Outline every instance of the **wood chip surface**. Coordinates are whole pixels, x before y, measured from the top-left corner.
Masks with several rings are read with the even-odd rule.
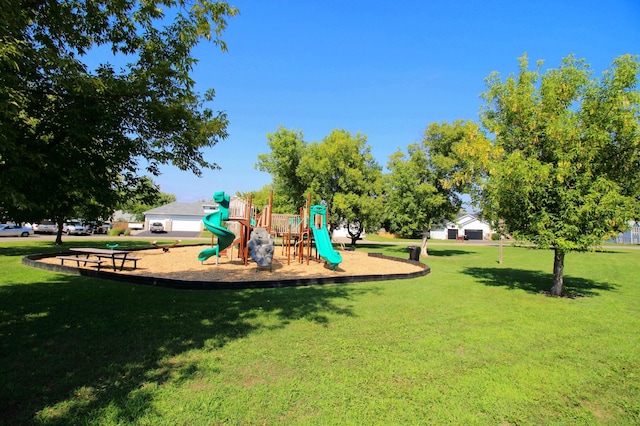
[[[243,260],[237,257],[237,250],[228,250],[219,257],[217,266],[215,256],[201,263],[198,259],[198,253],[209,246],[180,246],[171,248],[166,252],[161,249],[138,250],[130,255],[141,259],[137,261],[137,269],[131,269],[132,263],[127,262],[123,271],[117,273],[159,277],[190,281],[210,281],[231,282],[324,277],[339,275],[352,276],[363,275],[407,274],[423,270],[419,266],[376,257],[370,257],[367,253],[355,251],[339,250],[343,260],[334,272],[323,260],[310,259],[307,265],[306,256],[301,264],[292,252],[289,258],[281,246],[275,246],[272,271],[267,268],[258,268],[255,262],[251,261],[245,266]],[[54,257],[40,260],[49,263],[60,264],[60,260]],[[109,272],[114,271],[106,261],[100,269]],[[76,263],[66,261],[65,265],[76,267]],[[87,264],[86,268],[96,269],[96,265]]]

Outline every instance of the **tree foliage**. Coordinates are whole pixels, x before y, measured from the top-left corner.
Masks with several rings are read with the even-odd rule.
[[[446,220],[451,220],[460,210],[462,205],[461,194],[468,191],[479,175],[481,168],[477,160],[486,156],[490,145],[488,140],[475,123],[459,120],[452,123],[432,123],[426,129],[421,143],[408,145],[406,153],[399,151],[390,156],[388,164],[389,173],[387,179],[389,190],[387,200],[387,221],[391,232],[407,237],[423,236],[423,254],[427,256],[426,239],[426,232],[433,224]]]
[[[32,220],[50,218],[61,222],[66,218],[111,210],[139,188],[144,171],[157,175],[161,164],[171,164],[199,175],[202,168],[218,167],[203,157],[201,149],[213,145],[226,136],[227,119],[224,113],[215,113],[203,104],[213,99],[213,90],[202,96],[196,93],[190,74],[196,62],[190,52],[202,38],[208,39],[224,50],[226,46],[220,37],[226,26],[226,18],[236,15],[237,10],[224,2],[171,0],[147,1],[70,0],[48,1],[7,0],[0,10],[0,171],[0,205],[14,217]],[[96,48],[109,48],[113,56],[94,68],[88,66]]]
[[[276,132],[267,134],[268,144],[271,151],[269,153],[259,154],[256,168],[270,174],[272,178],[272,187],[274,191],[274,213],[287,213],[296,212],[305,205],[307,187],[306,183],[301,180],[298,174],[298,169],[303,156],[307,150],[308,146],[301,131],[288,130],[281,126]]]
[[[426,152],[418,143],[408,145],[406,154],[399,150],[389,157],[387,167],[390,172],[386,176],[389,190],[387,198],[386,214],[389,231],[403,237],[415,238],[429,228],[433,219],[435,207],[443,205],[445,198],[437,193],[436,182],[428,166],[428,160]],[[454,214],[460,206],[453,206]]]
[[[342,224],[348,225],[347,230],[354,246],[364,231],[378,231],[383,215],[383,196],[384,182],[381,168],[373,157],[365,135],[359,134],[354,135],[344,130],[334,130],[320,142],[315,142],[311,144],[303,157],[298,173],[302,182],[305,182],[317,201],[326,201],[330,214],[330,224],[332,229]]]
[[[637,218],[640,192],[640,137],[638,77],[639,67],[637,58],[626,55],[614,60],[612,66],[599,78],[594,78],[586,63],[571,56],[564,59],[559,67],[542,72],[540,61],[535,70],[529,70],[527,56],[521,57],[519,73],[502,81],[496,72],[487,79],[487,90],[483,96],[486,102],[482,112],[482,121],[487,130],[494,135],[494,157],[488,169],[488,177],[483,192],[484,210],[496,218],[504,218],[510,232],[541,247],[555,249],[553,295],[562,294],[564,259],[565,253],[574,250],[585,250],[601,244],[602,240],[616,235],[626,228],[629,220]]]
[[[282,208],[288,208],[290,213],[305,205],[307,192],[313,193],[313,203],[325,202],[329,208],[331,228],[343,223],[350,224],[349,232],[353,245],[365,230],[377,230],[380,224],[383,210],[383,183],[381,167],[377,164],[371,153],[365,136],[360,134],[352,135],[346,130],[335,130],[320,142],[306,143],[301,132],[279,128],[277,132],[268,135],[271,152],[259,155],[256,167],[272,175],[274,191],[274,205],[279,200],[273,212],[285,212]]]
[[[160,206],[168,204],[176,201],[175,195],[167,193],[161,192],[159,188],[150,178],[146,177],[141,179],[136,193],[124,203],[117,207],[121,210],[129,213],[135,215],[137,221],[144,221],[144,212]]]

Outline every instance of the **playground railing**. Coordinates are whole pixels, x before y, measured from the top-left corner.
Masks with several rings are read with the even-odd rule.
[[[231,232],[233,232],[237,239],[240,235],[241,231],[241,226],[239,222],[232,221],[228,221],[225,225]]]
[[[232,197],[230,201],[229,208],[229,219],[246,219],[246,211],[248,207],[248,201],[244,199],[236,197]]]
[[[272,214],[271,221],[271,232],[276,234],[281,235],[288,233],[298,233],[299,231],[300,215],[280,214]]]

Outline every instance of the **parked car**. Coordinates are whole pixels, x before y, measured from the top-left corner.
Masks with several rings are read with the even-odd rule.
[[[98,222],[93,224],[93,233],[98,234],[106,234],[112,228],[110,223],[106,222]]]
[[[49,221],[43,221],[42,223],[36,224],[33,225],[33,229],[35,233],[57,233],[58,228],[56,223]]]
[[[0,236],[15,237],[28,237],[29,235],[33,235],[34,232],[32,228],[17,225],[13,224],[0,224]]]
[[[77,235],[81,235],[86,234],[88,233],[87,229],[81,222],[77,221],[72,221],[68,222],[63,223],[63,230],[62,232],[68,235],[74,234]]]
[[[165,232],[164,231],[164,227],[162,223],[160,222],[153,222],[150,226],[150,232],[155,233]]]

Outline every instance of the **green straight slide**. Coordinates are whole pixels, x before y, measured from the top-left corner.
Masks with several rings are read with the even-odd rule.
[[[230,197],[224,194],[224,192],[216,192],[213,197],[219,207],[219,210],[206,215],[202,220],[205,228],[214,234],[218,239],[218,244],[214,247],[208,248],[201,251],[198,256],[198,261],[203,261],[213,256],[218,256],[220,252],[230,246],[235,239],[235,234],[221,225],[223,220],[228,220],[229,215],[228,212]]]
[[[330,266],[334,270],[342,261],[342,257],[340,253],[334,250],[326,225],[326,206],[320,205],[315,205],[310,207],[312,229],[315,242],[318,253]],[[322,222],[320,227],[316,229],[313,218],[317,214],[322,215]]]

